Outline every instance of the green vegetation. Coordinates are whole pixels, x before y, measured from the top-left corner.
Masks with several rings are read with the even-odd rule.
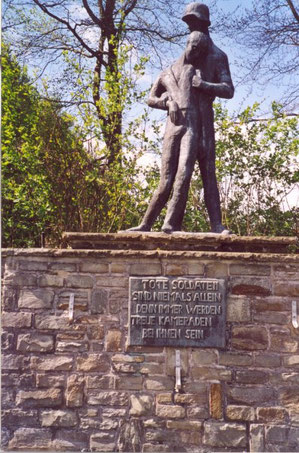
[[[145,133],[145,124],[149,121],[146,111],[137,119],[122,125],[122,134],[117,137],[119,153],[117,158],[110,160],[111,148],[96,136],[97,121],[102,121],[87,107],[81,110],[82,116],[80,123],[73,117],[63,111],[60,100],[46,100],[33,85],[27,74],[5,45],[3,54],[2,143],[3,247],[25,247],[40,246],[40,232],[45,232],[48,246],[60,246],[62,231],[114,232],[138,224],[144,213],[153,191],[159,179],[159,171],[156,165],[150,165],[146,168],[140,166],[139,159],[145,152],[161,150],[161,139],[149,140]],[[217,104],[215,108],[216,112],[217,148],[217,168],[223,211],[224,222],[234,233],[256,235],[296,235],[296,213],[282,204],[290,190],[299,179],[294,160],[298,154],[297,117],[284,117],[277,104],[273,105],[273,117],[266,121],[254,121],[252,117],[258,113],[258,105],[246,109],[235,122],[221,106]],[[133,106],[136,99],[146,95],[137,91],[129,76],[123,77],[127,48],[119,57],[117,75],[110,74],[105,83],[105,89],[110,95],[102,98],[98,105],[104,113],[117,111],[117,103],[121,102],[120,111]],[[192,182],[184,226],[186,231],[209,231],[199,173],[195,172]],[[93,132],[96,152],[90,154],[87,150],[86,141]],[[159,137],[159,127],[152,123],[152,137]],[[134,68],[137,74],[142,74],[143,62]],[[162,214],[156,225],[157,230],[161,224]]]

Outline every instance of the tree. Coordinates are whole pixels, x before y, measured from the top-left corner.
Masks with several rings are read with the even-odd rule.
[[[131,121],[123,138],[121,161],[117,160],[108,165],[101,150],[94,154],[88,152],[83,143],[85,135],[80,126],[76,125],[73,117],[63,111],[58,99],[55,103],[46,101],[32,85],[25,68],[21,68],[15,56],[4,45],[2,65],[3,94],[2,103],[2,148],[3,204],[3,245],[13,247],[40,246],[40,233],[45,232],[48,245],[57,246],[61,244],[62,231],[95,231],[112,232],[129,227],[134,222],[136,213],[144,195],[141,189],[141,170],[138,164],[138,158],[147,146],[149,150],[155,144],[145,139],[142,123],[147,120],[146,115],[137,121]],[[134,143],[129,140],[133,130],[135,135]]]
[[[272,107],[272,118],[261,121],[253,119],[260,109],[258,104],[244,110],[238,117],[237,121],[229,117],[227,111],[219,104],[215,105],[216,115],[215,123],[217,140],[216,151],[217,156],[216,163],[222,209],[223,222],[234,233],[241,235],[251,235],[290,236],[298,234],[298,211],[288,204],[288,196],[299,182],[298,161],[298,120],[296,116],[288,117],[281,113],[281,106],[275,103]],[[184,226],[187,230],[208,231],[209,225],[206,210],[204,209],[203,192],[200,176],[198,172],[193,178]]]
[[[40,0],[29,0],[20,4],[7,0],[4,15],[6,22],[5,28],[9,41],[19,49],[19,54],[42,58],[41,73],[46,70],[47,66],[59,61],[68,54],[68,63],[73,62],[76,69],[75,85],[69,74],[65,70],[62,75],[68,86],[67,93],[67,103],[79,105],[86,103],[92,104],[98,118],[101,131],[107,150],[108,162],[112,163],[120,153],[123,115],[119,80],[119,73],[123,69],[119,67],[119,57],[121,46],[127,42],[139,52],[156,52],[158,56],[165,50],[159,47],[164,43],[170,42],[181,36],[180,24],[174,18],[180,4],[178,0],[171,2],[164,0],[108,0],[60,0],[53,3]],[[90,68],[93,61],[92,81],[84,79],[85,68]],[[108,111],[102,109],[102,97],[108,97],[108,103],[112,108]],[[104,93],[104,85],[109,79],[115,89]],[[84,92],[85,98],[70,93],[70,85],[76,93],[78,89]],[[91,93],[86,97],[86,92],[90,88]],[[109,97],[113,97],[113,102],[109,102]],[[69,64],[66,69],[71,69]]]
[[[223,4],[218,0],[219,8],[217,15],[222,18],[222,24],[217,27],[224,39],[231,38],[238,56],[238,64],[241,69],[239,78],[243,81],[250,80],[255,84],[266,86],[271,83],[284,88],[284,94],[281,100],[286,109],[296,111],[298,96],[298,80],[297,76],[299,63],[298,55],[299,35],[299,12],[293,0],[252,0],[252,2],[241,2],[240,6],[231,14],[219,9]]]

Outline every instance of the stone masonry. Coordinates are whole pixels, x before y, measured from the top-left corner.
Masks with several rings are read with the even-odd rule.
[[[150,452],[299,451],[299,331],[291,324],[291,304],[296,299],[299,308],[298,257],[292,254],[186,251],[70,250],[27,249],[4,251],[2,322],[2,446],[8,450],[93,451]],[[127,347],[128,297],[129,276],[146,276],[173,276],[226,278],[228,283],[226,349],[181,348],[182,366],[182,391],[175,393],[175,348]],[[69,295],[74,293],[74,320],[69,319]]]

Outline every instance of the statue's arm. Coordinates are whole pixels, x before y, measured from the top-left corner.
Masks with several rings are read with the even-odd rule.
[[[147,103],[149,107],[165,110],[168,110],[167,102],[170,98],[162,81],[163,79],[161,75],[160,75],[153,85],[151,90],[149,96]]]
[[[234,88],[231,77],[227,56],[224,54],[218,63],[217,68],[217,82],[213,83],[202,80],[200,76],[196,70],[197,75],[193,79],[193,86],[200,89],[203,92],[213,97],[218,97],[227,99],[231,99],[234,94]]]

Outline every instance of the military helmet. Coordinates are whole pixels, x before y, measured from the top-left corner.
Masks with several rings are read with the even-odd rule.
[[[188,17],[192,16],[196,16],[199,20],[209,23],[208,24],[209,27],[211,25],[209,11],[209,7],[204,4],[196,2],[194,2],[187,5],[185,11],[184,16],[183,14],[182,20],[188,23]]]

